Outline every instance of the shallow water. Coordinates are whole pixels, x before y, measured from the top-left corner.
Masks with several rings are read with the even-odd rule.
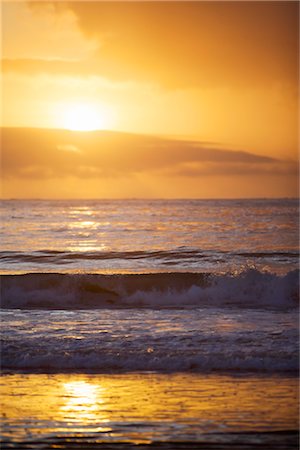
[[[1,395],[2,411],[2,435],[5,442],[18,443],[44,439],[84,437],[86,441],[97,443],[113,443],[124,442],[139,443],[162,442],[217,442],[224,443],[232,441],[232,433],[256,433],[256,443],[262,443],[267,436],[262,433],[296,429],[298,424],[297,417],[298,380],[284,377],[240,376],[232,377],[228,376],[189,374],[180,373],[169,375],[150,373],[137,373],[120,375],[84,375],[80,374],[62,375],[8,375],[2,377]]]
[[[25,310],[6,310],[2,312],[2,370],[10,371],[37,372],[115,372],[152,371],[161,372],[192,371],[208,373],[212,371],[250,372],[276,374],[292,373],[297,376],[299,363],[298,354],[298,314],[293,310],[289,311],[251,310],[210,308],[206,309],[152,310],[134,309],[61,311]]]

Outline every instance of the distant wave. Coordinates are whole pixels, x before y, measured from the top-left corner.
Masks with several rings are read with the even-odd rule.
[[[234,274],[221,275],[202,273],[172,273],[107,275],[91,274],[83,274],[35,273],[20,275],[2,275],[1,286],[2,308],[35,309],[87,309],[110,308],[151,308],[155,309],[176,308],[223,307],[254,308],[293,308],[298,305],[299,291],[299,270],[294,270],[283,276],[258,271],[254,268]]]
[[[232,257],[237,256],[247,258],[293,258],[298,259],[299,253],[295,251],[272,251],[250,252],[235,252],[218,251],[183,248],[177,248],[173,250],[134,251],[124,251],[120,252],[116,251],[82,251],[78,252],[74,251],[43,250],[30,252],[8,251],[4,251],[0,252],[0,261],[14,262],[16,263],[25,262],[29,263],[31,262],[43,264],[51,262],[57,264],[64,264],[76,260],[80,261],[85,260],[112,260],[117,259],[122,260],[151,259],[172,261],[193,260],[200,260],[204,258],[212,258],[216,257],[221,258]]]

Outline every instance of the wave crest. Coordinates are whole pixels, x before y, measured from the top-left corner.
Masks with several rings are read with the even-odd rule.
[[[259,271],[255,269],[249,269],[239,273],[231,274],[183,273],[135,274],[106,275],[98,274],[54,274],[50,273],[38,274],[34,273],[21,275],[2,275],[1,286],[2,308],[34,309],[87,309],[110,308],[151,308],[155,309],[176,308],[220,307],[257,308],[292,308],[297,306],[299,295],[299,271],[295,270],[283,276]]]

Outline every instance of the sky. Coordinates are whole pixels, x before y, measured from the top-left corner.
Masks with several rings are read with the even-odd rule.
[[[298,143],[298,63],[299,3],[290,1],[247,2],[243,1],[143,2],[22,2],[5,1],[1,3],[2,41],[2,194],[4,198],[89,198],[158,197],[171,198],[294,197],[298,195],[297,173]]]

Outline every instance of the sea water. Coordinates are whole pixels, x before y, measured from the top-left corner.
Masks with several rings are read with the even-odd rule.
[[[35,272],[89,272],[169,272],[176,271],[217,273],[240,270],[250,266],[278,273],[284,273],[298,267],[298,201],[290,199],[277,200],[112,200],[24,201],[10,200],[1,202],[2,247],[1,260],[1,271],[10,273]]]
[[[5,408],[12,403],[17,386],[25,389],[19,400],[21,418],[3,416],[3,442],[18,446],[26,436],[20,432],[31,413],[26,410],[33,380],[38,387],[42,376],[44,386],[56,386],[64,375],[77,378],[61,382],[61,386],[79,382],[88,400],[80,400],[84,411],[84,401],[94,404],[92,392],[109,375],[112,386],[122,376],[128,393],[131,377],[139,376],[145,384],[145,393],[153,384],[160,386],[171,376],[176,382],[165,405],[176,404],[176,394],[181,398],[181,417],[169,411],[167,438],[165,428],[154,424],[151,409],[138,419],[140,425],[136,428],[134,414],[122,420],[107,413],[101,423],[112,430],[105,439],[114,434],[130,441],[178,441],[201,442],[201,435],[230,436],[232,431],[283,432],[295,429],[297,421],[298,329],[298,247],[298,201],[293,199],[261,200],[90,200],[28,201],[6,200],[1,203],[2,223],[1,255],[2,347],[2,379],[6,387]],[[214,384],[223,405],[235,405],[227,412],[233,415],[234,428],[228,425],[224,416],[203,421],[198,408],[207,377],[214,377]],[[37,415],[38,436],[59,435],[59,430],[67,428],[67,421],[56,426],[57,416],[42,418],[42,407]],[[252,389],[263,392],[261,385],[269,386],[269,397],[241,397],[245,382],[247,386],[255,379]],[[259,402],[267,401],[275,416],[263,416]],[[241,405],[251,402],[252,408],[245,421],[241,415]],[[82,418],[72,430],[83,434],[88,421]],[[214,404],[214,397],[206,395],[206,416]],[[32,438],[37,436],[36,426],[29,421],[27,430]],[[191,397],[195,416],[185,421]],[[73,411],[81,411],[73,390]],[[241,387],[225,400],[232,384]],[[66,396],[62,391],[53,394],[58,403]],[[193,392],[189,396],[188,383],[193,383]],[[235,394],[242,403],[231,401]],[[223,386],[224,376],[232,380]],[[132,425],[134,437],[127,437]],[[282,410],[281,419],[274,412]],[[187,434],[187,426],[194,431]]]

